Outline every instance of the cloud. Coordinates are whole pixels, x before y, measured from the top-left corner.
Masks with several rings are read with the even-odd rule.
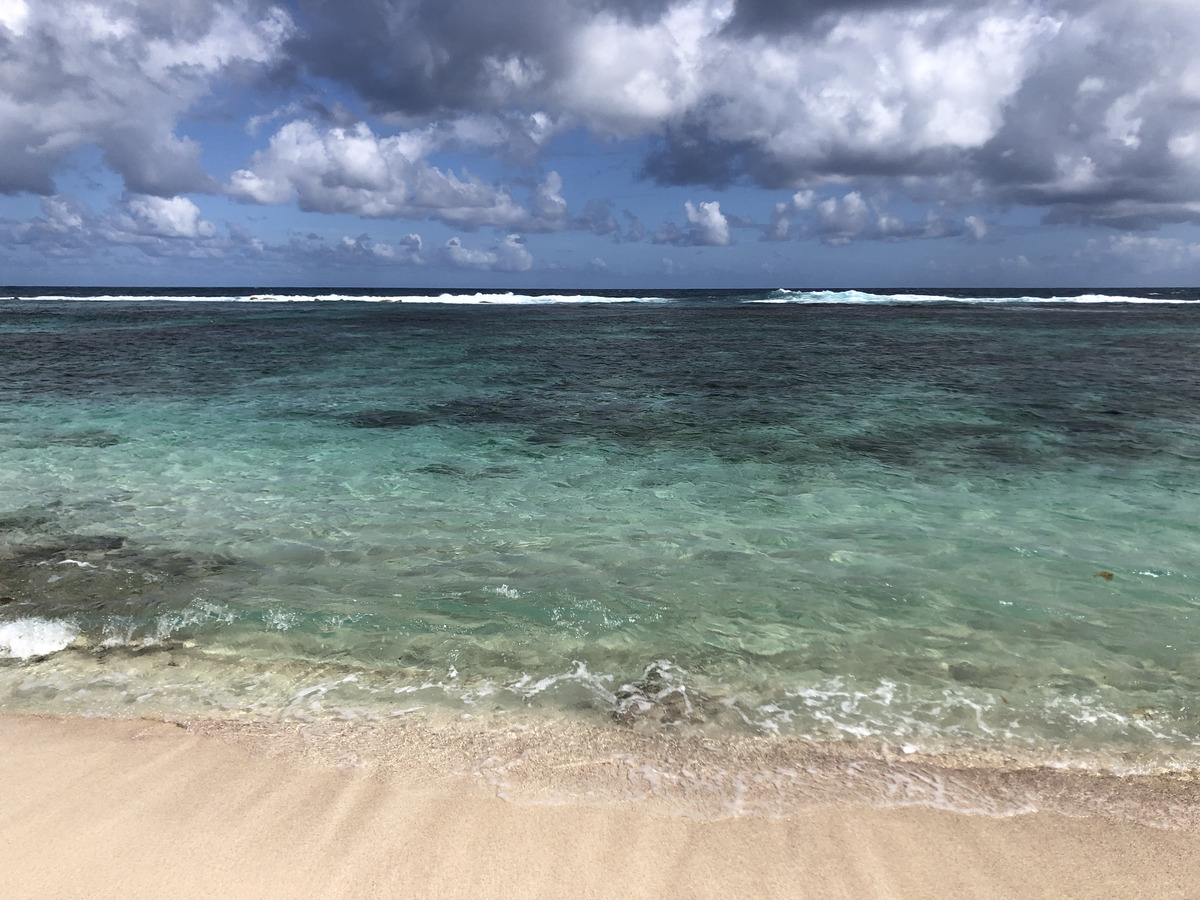
[[[822,201],[816,205],[821,238],[824,242],[835,246],[847,244],[860,235],[867,226],[870,213],[869,207],[861,194],[855,191],[847,194],[840,199],[832,197]]]
[[[1095,222],[1125,227],[1200,219],[1200,69],[1192,49],[1200,40],[1200,6],[1188,0],[1133,4],[1123,0],[965,0],[953,4],[938,0],[683,0],[639,4],[609,0],[514,0],[501,6],[458,0],[343,3],[313,0],[303,7],[314,24],[290,43],[297,72],[333,80],[354,90],[376,114],[404,121],[446,121],[463,116],[543,115],[543,136],[580,125],[603,137],[651,139],[643,174],[662,184],[725,186],[741,182],[795,190],[837,183],[864,190],[869,179],[888,180],[893,188],[958,204],[977,200],[1044,206],[1051,221]]]
[[[1200,161],[1194,136],[1200,133],[1200,65],[1192,51],[1200,37],[1200,5],[1178,2],[1128,4],[1108,0],[1093,4],[1060,4],[1061,25],[1040,64],[1023,80],[997,133],[979,149],[978,172],[1005,200],[1050,208],[1050,222],[1092,222],[1132,228],[1200,218]]]
[[[1200,263],[1200,244],[1172,237],[1162,237],[1131,234],[1113,235],[1106,240],[1090,239],[1081,255],[1085,259],[1103,263],[1111,263],[1115,258],[1123,266],[1131,266],[1137,270],[1161,276],[1164,271],[1193,272]]]
[[[964,226],[968,235],[971,240],[978,241],[984,240],[988,233],[989,227],[987,223],[982,217],[975,215],[971,215],[964,218]]]
[[[660,181],[714,183],[728,180],[731,172],[767,186],[804,186],[832,178],[934,174],[968,165],[970,152],[990,139],[1002,125],[1006,106],[1057,27],[1055,20],[1010,6],[1008,16],[967,8],[929,8],[917,14],[876,4],[873,11],[841,17],[835,27],[821,33],[794,32],[734,38],[717,29],[702,42],[711,49],[697,75],[703,85],[699,98],[666,124],[659,147],[651,157],[647,172]]]
[[[141,195],[128,199],[125,205],[135,225],[131,232],[169,238],[188,238],[211,237],[217,232],[213,223],[201,219],[201,212],[194,202],[185,197],[164,198]]]
[[[726,246],[731,243],[729,218],[720,211],[719,201],[702,202],[697,205],[688,200],[685,204],[685,211],[688,222],[692,227],[685,232],[670,222],[654,234],[653,241],[662,244],[667,243],[682,246]]]
[[[535,188],[530,208],[522,207],[505,187],[490,185],[465,171],[460,175],[431,166],[424,158],[440,146],[444,137],[431,128],[410,131],[379,138],[364,122],[349,128],[321,128],[306,120],[295,120],[279,128],[265,150],[255,153],[246,168],[233,172],[228,189],[236,199],[263,204],[283,204],[294,200],[302,210],[326,213],[349,213],[371,218],[431,218],[470,230],[486,226],[548,232],[566,227],[566,201],[561,197],[562,179],[553,171]]]
[[[452,267],[493,271],[520,272],[529,270],[533,264],[533,257],[526,248],[524,238],[516,234],[509,234],[501,241],[489,249],[472,249],[464,246],[459,238],[455,237],[448,240],[443,246],[441,252],[442,259]]]
[[[202,220],[176,199],[222,189],[241,201],[381,219],[437,220],[458,230],[532,234],[574,228],[630,242],[646,236],[641,222],[621,220],[610,200],[598,199],[572,217],[558,173],[533,176],[554,139],[574,132],[630,143],[640,175],[655,183],[719,188],[748,184],[788,193],[764,228],[767,241],[811,234],[833,244],[868,238],[895,240],[953,234],[984,240],[988,208],[1037,207],[1047,221],[1139,229],[1200,220],[1200,9],[1195,0],[960,0],[504,0],[287,0],[110,0],[0,0],[0,193],[57,194],[56,177],[93,147],[123,182],[126,233],[159,240],[202,239]],[[663,226],[656,241],[722,247],[740,222],[703,203],[686,209],[687,224]],[[213,122],[236,115],[256,149],[232,175],[214,175],[203,142]],[[891,194],[951,211],[923,221],[901,221],[869,199]],[[474,153],[518,170],[497,180],[490,164],[449,168],[446,157]],[[267,89],[234,93],[232,83]],[[982,205],[955,226],[970,204]]]
[[[832,28],[842,16],[859,15],[886,10],[914,10],[931,4],[926,0],[806,0],[802,2],[779,2],[775,0],[738,0],[732,17],[726,27],[729,32],[743,35],[772,34],[781,32],[806,31],[816,28]],[[955,0],[959,6],[978,5],[986,0]]]
[[[284,10],[247,0],[197,0],[165,6],[155,0],[127,0],[121,3],[80,3],[73,0],[5,0],[0,21],[0,192],[54,193],[53,177],[77,147],[96,146],[130,192],[167,197],[187,191],[212,189],[216,182],[202,167],[200,144],[176,132],[177,119],[221,80],[275,61],[294,25]]]
[[[413,233],[407,234],[395,243],[375,242],[367,232],[356,237],[344,236],[338,241],[330,243],[315,234],[294,237],[287,248],[271,248],[275,256],[295,255],[304,257],[307,264],[311,264],[315,256],[322,262],[339,266],[365,266],[422,265],[425,261],[421,254],[423,242],[420,235]]]
[[[200,208],[187,197],[163,198],[132,194],[100,213],[72,196],[55,195],[41,199],[42,215],[0,231],[0,255],[20,260],[20,254],[27,251],[60,264],[106,259],[132,261],[139,265],[162,260],[175,267],[192,264],[212,267],[210,260],[220,260],[224,271],[259,271],[273,267],[293,278],[298,271],[317,272],[341,269],[351,273],[427,264],[421,236],[411,232],[392,242],[375,240],[368,234],[330,239],[314,233],[294,234],[280,244],[267,244],[240,225],[230,222],[223,231],[202,217]],[[495,268],[520,268],[521,246],[495,254]]]
[[[868,197],[859,191],[851,191],[839,196],[829,196],[819,200],[813,190],[795,192],[788,200],[776,203],[763,235],[763,241],[787,241],[795,235],[802,239],[816,238],[831,246],[842,246],[857,240],[895,241],[965,236],[971,240],[982,240],[988,232],[988,226],[982,216],[972,215],[959,222],[948,219],[943,209],[937,206],[930,207],[923,218],[912,220],[903,218],[888,211],[884,196]]]
[[[395,252],[388,254],[390,258],[394,258],[398,261],[419,264],[424,261],[421,256],[422,242],[420,235],[410,232],[397,242]]]
[[[696,207],[689,201],[684,204],[688,222],[695,226],[693,244],[710,246],[724,246],[730,243],[729,224],[725,215],[721,214],[719,201],[702,202]]]
[[[202,217],[199,207],[187,197],[162,198],[150,195],[130,195],[106,213],[98,213],[74,197],[67,195],[52,195],[41,200],[42,214],[10,228],[7,236],[13,245],[31,248],[49,257],[85,256],[93,252],[133,249],[153,257],[216,258],[232,250],[230,239],[219,236],[216,226]]]
[[[369,2],[351,12],[319,3],[312,8],[330,20],[295,43],[297,56],[311,72],[352,85],[380,113],[444,115],[446,111],[534,107],[615,137],[662,136],[663,142],[647,171],[676,183],[717,183],[727,177],[731,155],[743,155],[736,168],[757,167],[757,177],[783,180],[855,169],[894,170],[897,165],[931,165],[933,155],[982,145],[999,127],[1005,106],[1059,24],[1017,3],[1002,3],[996,13],[982,6],[874,2],[805,4],[789,25],[818,13],[833,25],[817,34],[791,28],[746,28],[747,23],[769,24],[765,4],[706,0],[648,4],[634,16],[629,5],[577,0],[519,0],[498,11],[479,3],[459,18],[468,3],[416,1],[395,7]],[[774,4],[795,12],[802,4]]]
[[[251,260],[257,265],[285,266],[289,270],[338,269],[363,270],[438,263],[456,268],[501,272],[527,272],[534,261],[523,236],[510,233],[486,248],[467,248],[457,236],[427,255],[420,234],[409,233],[392,242],[373,239],[369,233],[330,239],[315,233],[294,234],[282,244],[266,244],[239,225],[230,225],[225,233],[203,218],[199,207],[187,197],[161,198],[144,195],[130,195],[106,212],[98,213],[72,196],[56,195],[42,199],[42,215],[9,227],[0,246],[9,256],[25,247],[48,259],[87,259],[102,255],[141,254],[141,258],[218,259],[232,263]]]
[[[90,209],[73,197],[62,195],[43,197],[41,204],[42,214],[9,229],[8,241],[11,245],[31,247],[50,257],[65,257],[75,255],[96,245],[97,241],[92,234],[98,221]]]
[[[599,236],[613,235],[616,239],[620,238],[620,226],[613,212],[614,206],[612,200],[605,198],[593,198],[586,203],[582,213],[574,222],[574,227],[589,231],[593,234]]]
[[[769,226],[763,239],[770,241],[781,241],[787,239],[791,220],[797,214],[811,210],[814,202],[814,192],[809,190],[795,192],[787,201],[778,202],[773,209]]]
[[[631,212],[627,210],[624,213],[628,221],[625,239],[631,242],[640,242],[646,237],[646,226]]]
[[[557,230],[565,226],[567,212],[567,204],[561,193],[563,186],[562,178],[557,172],[551,171],[536,187],[532,203],[532,218],[526,227],[539,226],[545,230]]]

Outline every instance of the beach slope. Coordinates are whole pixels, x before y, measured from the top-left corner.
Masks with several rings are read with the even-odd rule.
[[[633,802],[567,803],[507,802],[474,776],[432,776],[416,767],[363,768],[351,755],[340,765],[273,751],[266,738],[226,736],[154,721],[50,718],[0,715],[0,894],[6,898],[483,897],[1112,898],[1193,898],[1200,881],[1200,836],[1191,830],[1157,828],[1103,816],[1073,817],[1043,812],[1003,817],[972,815],[919,807],[888,809],[854,805],[801,809],[781,818],[737,816],[706,820],[666,814]]]

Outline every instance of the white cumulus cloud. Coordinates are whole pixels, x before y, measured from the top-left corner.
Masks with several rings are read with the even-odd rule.
[[[139,233],[171,238],[188,238],[211,237],[217,232],[213,223],[202,219],[199,207],[187,197],[164,198],[144,195],[138,195],[128,199],[125,204],[129,214],[137,225]]]
[[[459,268],[470,268],[489,271],[521,272],[529,270],[533,264],[533,257],[527,249],[523,237],[516,234],[511,234],[489,249],[468,248],[463,245],[461,239],[456,237],[450,239],[442,246],[442,257],[449,265]]]
[[[349,128],[322,128],[304,119],[287,123],[274,134],[267,148],[254,154],[247,167],[233,173],[228,190],[233,197],[262,204],[282,204],[294,200],[304,210],[328,213],[348,213],[375,218],[432,218],[467,229],[489,226],[537,231],[555,230],[566,226],[566,203],[561,196],[562,180],[554,171],[535,189],[531,210],[517,202],[507,188],[488,184],[473,175],[444,171],[428,163],[424,157],[438,147],[439,135],[427,128],[380,138],[363,122]]]
[[[834,246],[849,243],[862,233],[867,226],[871,211],[861,193],[853,191],[840,198],[827,198],[816,205],[819,222],[819,227],[822,240]]]
[[[652,236],[655,243],[683,246],[728,246],[731,242],[729,218],[720,210],[720,201],[709,201],[696,204],[688,200],[685,204],[685,213],[687,221],[691,227],[685,231],[673,223],[667,223]]]
[[[168,6],[154,0],[129,0],[119,3],[83,3],[72,0],[5,1],[0,23],[0,192],[54,193],[52,177],[73,150],[89,145],[100,148],[108,165],[121,176],[130,192],[170,196],[183,191],[211,189],[216,181],[201,167],[201,145],[175,131],[179,117],[223,78],[243,67],[262,66],[278,59],[294,24],[284,9],[243,0],[201,0]]]
[[[702,202],[695,206],[689,201],[684,204],[688,222],[696,226],[696,239],[694,243],[713,246],[724,246],[730,243],[729,223],[725,215],[721,213],[719,201]]]

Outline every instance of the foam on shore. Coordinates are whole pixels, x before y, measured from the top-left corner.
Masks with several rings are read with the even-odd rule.
[[[38,617],[26,617],[7,622],[0,622],[0,658],[15,658],[25,660],[54,653],[66,648],[78,637],[80,631],[77,625],[69,620],[49,620]]]
[[[181,727],[261,755],[425,783],[463,776],[490,795],[521,805],[632,805],[655,813],[708,822],[739,817],[780,819],[830,807],[890,809],[921,808],[1000,818],[1038,813],[1117,818],[1149,826],[1200,833],[1200,774],[1162,767],[1137,774],[1120,773],[1120,765],[1083,770],[1031,753],[910,754],[883,741],[819,742],[797,738],[719,735],[630,727],[606,727],[559,716],[513,715],[453,715],[441,710],[419,710],[402,717],[370,722],[322,722],[304,725],[199,719],[180,720]]]

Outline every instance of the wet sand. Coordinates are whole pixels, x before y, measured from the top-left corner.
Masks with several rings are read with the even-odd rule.
[[[820,753],[804,758],[799,744],[751,740],[728,744],[623,733],[616,729],[456,726],[421,720],[389,725],[261,726],[0,715],[0,896],[8,898],[93,897],[451,897],[1150,898],[1195,897],[1200,878],[1199,787],[1190,779],[1163,775],[1129,778],[963,767],[951,770],[908,761],[855,762]],[[968,807],[992,798],[991,814],[955,812],[937,805]]]

